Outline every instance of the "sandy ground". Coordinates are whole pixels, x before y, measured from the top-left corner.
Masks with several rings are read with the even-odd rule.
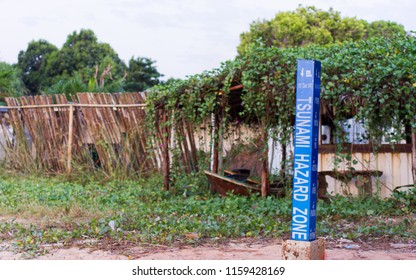
[[[198,246],[172,246],[174,247],[151,245],[146,245],[136,246],[131,244],[122,246],[116,244],[108,245],[103,249],[96,249],[104,246],[75,246],[68,248],[52,246],[46,247],[46,253],[35,256],[31,256],[27,254],[13,252],[11,244],[0,244],[0,260],[36,259],[43,260],[126,260],[130,259],[155,260],[277,260],[281,259],[282,240],[245,240],[234,240],[220,244],[202,244]],[[333,260],[416,260],[416,243],[394,243],[376,242],[371,244],[365,243],[358,244],[347,240],[339,240],[337,241],[326,242],[325,251],[326,259]]]

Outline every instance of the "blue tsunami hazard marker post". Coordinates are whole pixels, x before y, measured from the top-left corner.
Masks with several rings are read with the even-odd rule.
[[[294,172],[293,177],[292,202],[291,239],[301,241],[314,241],[316,238],[316,216],[317,194],[318,144],[319,123],[320,111],[320,87],[321,65],[320,61],[308,60],[299,60],[297,66],[296,97],[296,111],[294,137]]]

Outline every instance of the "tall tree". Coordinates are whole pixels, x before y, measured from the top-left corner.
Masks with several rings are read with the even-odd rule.
[[[159,78],[163,76],[159,73],[154,65],[155,61],[148,58],[139,57],[137,58],[132,57],[129,62],[128,68],[128,72],[124,88],[127,91],[133,92],[138,91],[143,91],[159,83]]]
[[[162,75],[157,70],[152,59],[142,57],[130,58],[128,68],[109,44],[99,42],[96,36],[92,30],[82,30],[78,32],[74,31],[69,36],[60,50],[45,40],[31,41],[26,50],[19,53],[18,66],[22,73],[23,81],[31,94],[44,93],[66,93],[70,94],[81,91],[97,92],[102,91],[110,92],[133,91],[142,91],[159,83],[159,79]]]
[[[391,37],[398,34],[404,35],[406,33],[403,26],[397,23],[389,21],[376,21],[371,23],[370,23],[367,29],[367,35],[369,38],[374,37]]]
[[[299,6],[295,11],[283,12],[276,14],[275,18],[271,20],[260,20],[253,22],[250,26],[250,30],[240,35],[240,43],[237,48],[240,55],[245,53],[248,46],[253,43],[259,43],[267,47],[275,46],[278,47],[287,47],[302,46],[314,43],[323,45],[350,40],[354,41],[377,36],[389,37],[398,34],[405,34],[404,26],[395,23],[383,21],[379,21],[372,23],[352,17],[341,17],[341,13],[332,9],[324,11],[311,6],[307,7]]]
[[[64,80],[79,74],[84,81],[88,82],[92,77],[96,77],[98,83],[97,73],[101,73],[106,69],[112,73],[105,76],[106,79],[110,82],[119,78],[123,77],[126,66],[120,59],[116,53],[108,43],[99,43],[96,36],[92,30],[81,30],[79,33],[75,32],[69,35],[65,43],[61,49],[52,53],[49,57],[47,63],[47,74],[51,79],[49,85],[53,84],[61,80]]]
[[[12,96],[16,97],[24,94],[25,90],[23,83],[20,77],[20,70],[15,67],[4,62],[0,62],[0,97],[8,97]]]
[[[22,75],[22,79],[24,83],[30,94],[34,94],[38,93],[40,88],[44,85],[46,78],[46,62],[49,55],[59,49],[45,40],[39,40],[37,41],[31,41],[28,45],[26,51],[20,51],[18,55],[18,61],[17,66],[21,71]]]

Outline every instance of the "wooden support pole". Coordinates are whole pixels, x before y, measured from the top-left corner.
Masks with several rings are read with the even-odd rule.
[[[163,144],[162,142],[163,148],[162,150],[163,154],[163,161],[162,166],[163,164],[164,185],[164,190],[168,191],[169,189],[170,170],[169,169],[170,164],[169,149],[168,145],[169,141],[169,127],[167,123],[167,112],[164,108],[163,110],[163,114],[162,121],[163,119],[162,128],[162,138]]]
[[[280,164],[280,176],[283,178],[287,177],[286,176],[287,158],[287,148],[286,143],[281,143],[282,153],[282,160]]]
[[[192,164],[193,169],[192,171],[198,172],[199,170],[198,161],[196,143],[195,145],[194,131],[191,123],[187,121],[186,122],[186,126],[188,134],[190,144],[192,163],[193,161],[193,166]]]
[[[54,108],[71,107],[69,106],[78,107],[101,108],[114,108],[112,109],[121,108],[139,108],[145,110],[146,106],[146,104],[41,104],[39,105],[28,105],[16,106],[18,105],[12,106],[0,106],[0,109],[29,109],[50,108]]]
[[[69,108],[69,116],[68,133],[68,137],[67,156],[67,171],[68,175],[70,173],[72,168],[71,164],[72,160],[72,152],[73,134],[73,125],[74,107],[71,105]]]
[[[230,87],[229,90],[232,91],[242,89],[245,87],[242,85],[235,85],[237,86]]]
[[[262,197],[266,197],[268,195],[269,191],[270,184],[269,183],[268,160],[268,134],[265,130],[264,126],[263,124],[262,139],[263,143],[262,144],[264,148],[262,156],[261,180],[261,195]]]
[[[412,163],[412,171],[414,184],[416,184],[416,129],[414,128],[412,128]]]
[[[217,171],[222,172],[223,170],[223,144],[224,142],[223,135],[222,133],[218,133],[219,135],[218,134],[217,151],[217,158],[218,164]],[[217,128],[219,132],[219,125]]]
[[[261,195],[262,197],[266,197],[268,195],[269,191],[269,187],[268,172],[267,164],[268,162],[267,158],[265,159],[263,159],[262,163],[261,182]]]
[[[215,114],[212,114],[211,116],[212,126],[211,141],[212,145],[211,154],[211,172],[213,173],[217,173],[218,171],[218,164],[219,158],[218,149],[217,132],[218,134],[217,126],[218,128],[217,121]]]

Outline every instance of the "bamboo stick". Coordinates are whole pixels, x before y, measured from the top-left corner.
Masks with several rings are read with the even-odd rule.
[[[72,158],[72,152],[73,134],[73,111],[74,109],[72,105],[69,108],[69,114],[68,133],[68,138],[67,157],[67,172],[70,173],[72,168],[71,164]]]
[[[169,165],[169,149],[168,145],[169,141],[169,127],[167,124],[167,113],[165,109],[163,112],[163,122],[162,126],[164,126],[162,130],[163,134],[162,136],[163,138],[163,163],[164,183],[164,188],[166,191],[169,190],[169,182],[170,176]]]
[[[0,109],[31,109],[44,108],[57,107],[55,108],[63,107],[67,107],[71,106],[76,107],[82,107],[103,108],[123,108],[136,107],[145,109],[146,105],[147,104],[41,104],[37,105],[28,105],[16,106],[18,105],[12,106],[0,106]]]

